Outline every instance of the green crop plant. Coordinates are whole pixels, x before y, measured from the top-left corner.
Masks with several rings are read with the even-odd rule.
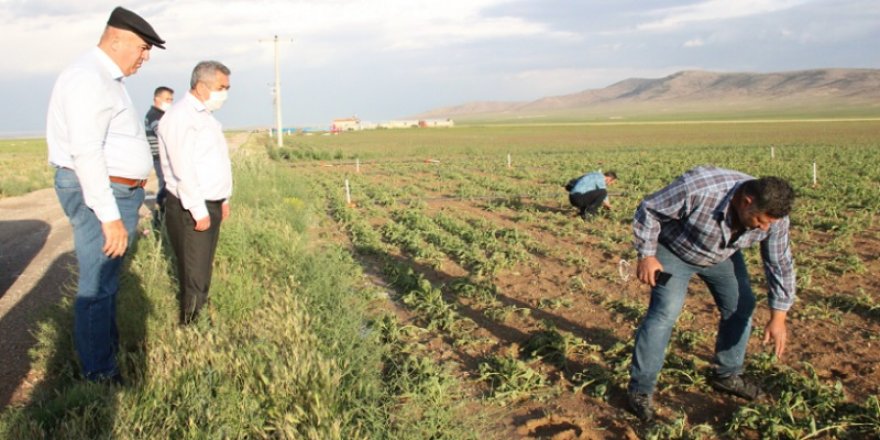
[[[686,415],[681,415],[667,423],[659,423],[649,428],[644,438],[647,440],[705,440],[719,438],[718,434],[711,425],[703,424],[693,426],[688,423]]]
[[[635,323],[645,315],[647,311],[647,305],[642,302],[625,298],[606,301],[604,306],[619,315],[623,320],[631,323]]]
[[[748,366],[764,379],[766,386],[780,395],[773,404],[755,403],[740,409],[728,424],[727,432],[740,432],[744,429],[755,430],[763,438],[799,439],[827,436],[850,438],[863,438],[864,434],[880,432],[880,421],[876,395],[860,405],[848,402],[840,381],[831,385],[823,383],[810,364],[803,364],[807,374],[801,374],[790,368],[774,364],[770,355],[760,354]]]
[[[676,345],[685,350],[692,350],[707,340],[709,336],[706,332],[698,330],[679,329],[675,333],[673,337]]]
[[[493,355],[479,365],[479,378],[489,384],[491,388],[491,396],[494,400],[504,403],[515,401],[531,396],[536,391],[546,386],[544,376],[530,367],[527,363],[514,357],[497,355]]]
[[[523,348],[524,354],[530,358],[537,358],[551,363],[561,368],[565,368],[567,364],[568,359],[577,354],[587,351],[598,352],[601,348],[594,345],[589,345],[582,339],[573,335],[568,332],[560,332],[552,323],[544,322],[545,329],[533,334]]]
[[[542,298],[538,301],[537,306],[538,309],[542,309],[555,310],[562,308],[571,308],[573,304],[571,298],[558,297],[556,298]]]
[[[851,312],[860,314],[880,320],[880,301],[875,300],[873,296],[869,295],[865,290],[860,288],[857,294],[846,294],[840,293],[832,295],[829,299],[831,305],[847,312]]]

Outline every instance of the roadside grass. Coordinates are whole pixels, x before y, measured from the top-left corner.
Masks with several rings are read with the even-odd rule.
[[[249,152],[235,158],[236,190],[232,200],[232,217],[224,224],[216,259],[210,306],[196,324],[185,329],[177,325],[176,285],[168,253],[158,233],[145,233],[126,267],[119,303],[121,367],[129,384],[117,388],[79,380],[71,340],[71,305],[69,297],[40,324],[33,356],[37,368],[45,375],[27,406],[6,409],[0,416],[0,438],[297,438],[320,439],[387,438],[474,438],[479,435],[459,409],[457,383],[450,373],[430,363],[401,336],[388,337],[388,329],[396,326],[391,318],[369,317],[370,295],[356,286],[362,272],[344,249],[330,245],[315,245],[308,233],[318,207],[303,179],[264,158],[265,137],[254,139],[243,148]]]
[[[2,139],[0,143],[0,167],[3,171],[0,175],[0,198],[18,196],[39,189],[52,187],[53,171],[47,161],[47,147],[44,139]]]

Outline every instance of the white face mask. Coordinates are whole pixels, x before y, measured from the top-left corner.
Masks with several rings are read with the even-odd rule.
[[[171,103],[165,102],[161,102],[158,108],[164,112],[167,112],[171,107]]]
[[[228,96],[228,92],[225,90],[221,91],[211,91],[210,94],[209,99],[204,102],[204,105],[212,112],[220,109],[226,100]]]

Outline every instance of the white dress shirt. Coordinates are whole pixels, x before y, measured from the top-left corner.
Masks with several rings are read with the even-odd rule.
[[[166,182],[166,188],[180,200],[184,209],[188,210],[196,221],[209,215],[205,202],[227,200],[232,194],[232,175],[227,143],[222,130],[222,126],[200,100],[189,92],[168,110],[160,121],[158,128],[160,159]]]
[[[49,104],[47,119],[47,138],[49,162],[54,166],[73,169],[79,179],[86,205],[93,210],[100,221],[105,222],[120,219],[119,211],[110,186],[109,175],[136,179],[147,179],[152,166],[152,159],[142,120],[134,107],[123,82],[124,75],[118,66],[100,49],[96,47],[83,55],[60,74],[53,89]]]

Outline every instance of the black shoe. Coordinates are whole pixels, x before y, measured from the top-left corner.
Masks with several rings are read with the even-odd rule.
[[[650,422],[653,418],[653,412],[652,395],[630,392],[628,392],[628,403],[630,411],[640,420],[643,422]]]
[[[738,374],[734,374],[726,377],[714,377],[710,382],[712,387],[720,391],[743,398],[750,401],[763,397],[765,394],[757,383]]]

